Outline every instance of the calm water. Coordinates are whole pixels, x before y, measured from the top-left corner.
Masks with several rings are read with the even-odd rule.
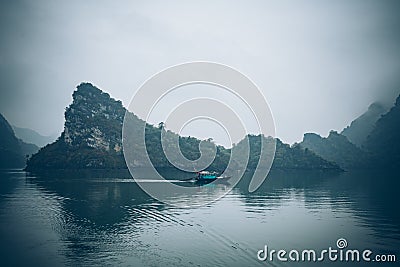
[[[325,174],[317,172],[272,172],[259,190],[250,194],[245,181],[219,201],[196,209],[184,209],[167,206],[150,198],[130,179],[122,179],[123,175],[113,173],[91,174],[64,173],[40,175],[33,175],[19,171],[0,171],[0,266],[7,266],[87,266],[91,265],[156,266],[317,266],[317,263],[303,263],[261,262],[257,260],[257,251],[267,245],[272,249],[318,249],[336,247],[336,240],[341,237],[347,240],[349,248],[369,249],[376,253],[397,255],[397,263],[376,264],[379,266],[398,266],[400,248],[399,184],[397,175],[378,172],[361,172],[334,174]],[[351,266],[355,263],[335,262],[331,266]],[[363,263],[358,265],[375,265]],[[223,185],[209,185],[218,187]]]

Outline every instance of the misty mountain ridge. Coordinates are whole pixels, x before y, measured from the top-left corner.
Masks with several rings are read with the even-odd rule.
[[[127,168],[123,155],[121,134],[123,122],[126,111],[121,102],[112,98],[106,93],[89,83],[81,83],[73,93],[73,103],[65,110],[65,119],[64,130],[57,141],[44,147],[36,154],[29,159],[26,170],[55,169],[122,169]],[[341,170],[336,164],[329,162],[310,151],[305,150],[300,147],[291,147],[276,139],[276,152],[272,168],[281,169],[326,169]],[[129,131],[139,131],[145,127],[146,131],[146,147],[150,159],[156,168],[173,167],[164,155],[161,143],[161,130],[173,137],[178,135],[161,127],[156,127],[147,123],[131,113],[127,113],[131,127]],[[179,137],[179,146],[183,155],[190,160],[194,160],[200,157],[199,144],[201,140],[191,137]],[[223,171],[229,162],[231,150],[220,146],[216,146],[217,151],[214,162],[207,168],[211,170]],[[261,135],[257,136],[249,136],[251,152],[249,167],[255,168],[258,156],[260,138],[268,138]],[[131,167],[140,167],[144,165],[144,155],[136,154]],[[176,145],[167,139],[166,146]],[[204,145],[211,147],[212,143],[206,140]],[[135,144],[132,149],[135,151]]]
[[[276,148],[271,169],[277,169],[288,170],[292,169],[307,170],[313,169],[332,170],[340,170],[339,166],[335,163],[327,160],[319,156],[310,150],[304,149],[300,146],[296,145],[291,146],[282,142],[279,138],[266,137],[263,135],[248,135],[250,147],[250,153],[248,169],[255,169],[259,161],[261,146],[261,138],[265,139],[263,145],[268,146],[268,143],[275,139]],[[263,162],[260,162],[260,167],[263,167]]]
[[[48,144],[53,142],[57,139],[57,135],[52,135],[46,136],[39,133],[34,130],[27,128],[18,127],[14,125],[11,125],[17,138],[18,138],[24,141],[24,142],[34,144],[39,147],[42,147]]]
[[[31,155],[37,152],[39,148],[33,144],[26,143],[16,137],[14,131],[9,123],[1,113],[0,116],[0,168],[24,168],[26,160],[26,155]]]
[[[389,168],[398,168],[400,161],[400,94],[396,100],[394,106],[376,122],[373,130],[368,136],[366,140],[363,145],[363,148],[368,151],[372,154],[372,159],[373,163],[382,166]]]
[[[340,134],[332,130],[328,137],[324,138],[315,133],[306,133],[302,141],[299,145],[312,151],[323,158],[336,163],[343,169],[390,168],[396,168],[400,161],[400,96],[398,96],[394,105],[386,114],[386,109],[381,105],[377,103],[371,104],[367,111],[362,115],[353,121],[350,126],[346,127]]]
[[[314,133],[305,133],[302,141],[299,145],[304,148],[312,151],[323,158],[329,161],[337,163],[341,168],[346,169],[352,169],[369,168],[369,157],[368,153],[364,151],[351,142],[349,141],[347,137],[332,130],[326,138]]]
[[[375,126],[375,124],[380,118],[384,114],[388,111],[383,105],[377,102],[373,102],[369,107],[367,111],[357,118],[351,122],[351,124],[342,130],[341,134],[347,137],[349,141],[358,146],[358,147],[362,147],[368,136],[371,133]]]

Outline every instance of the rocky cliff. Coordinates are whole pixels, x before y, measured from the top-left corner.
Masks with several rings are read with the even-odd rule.
[[[112,152],[118,154],[122,153],[121,131],[124,117],[126,111],[121,102],[113,99],[108,94],[103,92],[99,89],[88,83],[82,83],[73,94],[73,103],[65,110],[65,120],[63,136],[63,140],[69,147],[87,147],[108,152]]]
[[[122,153],[121,131],[125,109],[120,101],[114,100],[106,93],[89,83],[81,83],[73,94],[73,101],[71,105],[66,108],[64,130],[61,135],[55,142],[44,147],[28,161],[27,169],[72,169],[91,168],[95,169],[100,168],[125,168],[125,165]]]

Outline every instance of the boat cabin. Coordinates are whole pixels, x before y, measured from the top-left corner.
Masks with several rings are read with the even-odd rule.
[[[197,173],[197,180],[213,180],[217,179],[217,175],[216,172],[202,171],[198,172]]]

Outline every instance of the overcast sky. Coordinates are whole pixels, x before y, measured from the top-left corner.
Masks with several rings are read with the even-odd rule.
[[[326,136],[330,130],[341,130],[366,110],[369,104],[376,100],[391,103],[400,90],[400,1],[347,1],[106,1],[5,1],[0,3],[0,50],[0,112],[14,125],[31,128],[43,134],[49,134],[62,131],[64,122],[63,111],[70,104],[73,90],[81,81],[89,81],[123,102],[127,106],[135,90],[152,75],[169,66],[184,62],[196,60],[214,61],[232,66],[251,78],[265,94],[275,119],[277,136],[289,143],[301,140],[304,132],[315,132]]]

